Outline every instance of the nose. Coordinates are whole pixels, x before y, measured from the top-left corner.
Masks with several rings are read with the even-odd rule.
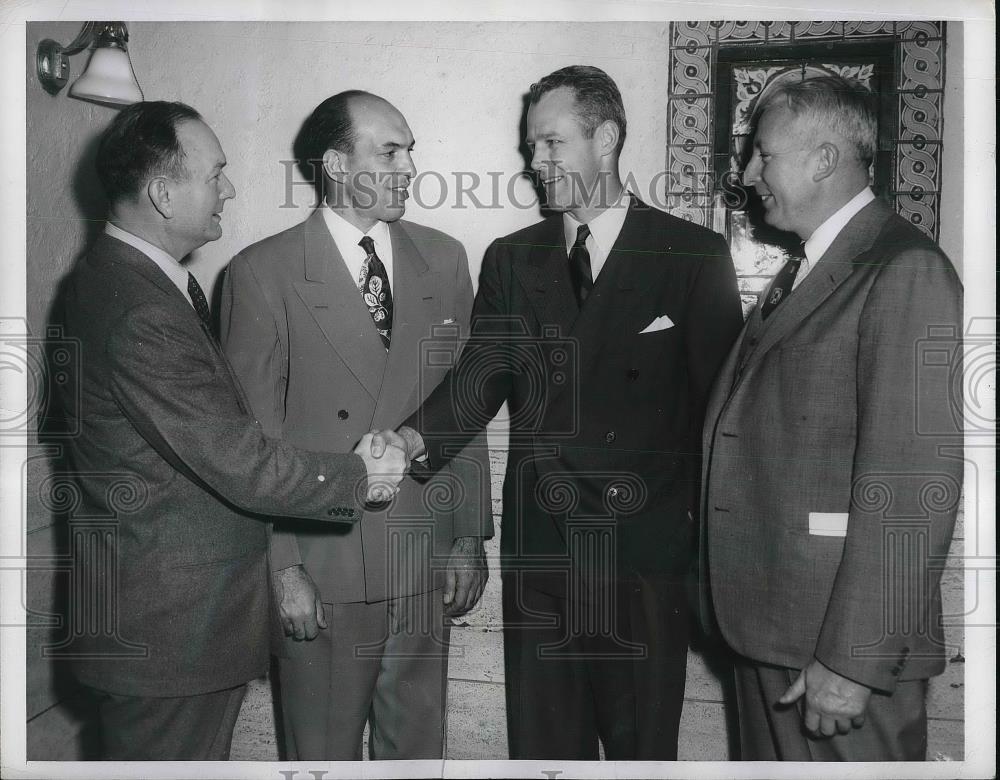
[[[755,151],[743,172],[742,183],[746,186],[751,186],[759,180],[761,166],[759,153]]]
[[[537,172],[541,172],[546,162],[542,159],[543,147],[540,145],[536,145],[530,148],[532,153],[530,167]]]
[[[220,197],[222,200],[233,199],[236,195],[236,191],[234,186],[228,177],[223,173],[221,174],[222,184],[222,188],[220,193]]]
[[[416,174],[417,170],[413,162],[411,153],[408,151],[403,154],[401,168],[401,172],[406,174],[408,177],[413,178]]]

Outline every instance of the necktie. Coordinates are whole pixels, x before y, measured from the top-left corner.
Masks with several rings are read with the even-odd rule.
[[[802,262],[802,258],[794,257],[789,259],[776,276],[761,309],[762,319],[766,320],[778,305],[791,294],[794,281]]]
[[[195,310],[204,323],[211,328],[211,314],[209,304],[203,291],[193,274],[189,272],[187,288]]]
[[[590,233],[589,225],[583,224],[578,228],[577,237],[570,251],[569,257],[570,273],[578,304],[582,309],[583,305],[594,285],[591,268],[589,252],[586,247],[585,242]]]
[[[360,274],[359,285],[363,298],[386,350],[390,347],[393,312],[393,302],[387,272],[383,263],[375,252],[373,239],[366,235],[358,243],[367,254]]]

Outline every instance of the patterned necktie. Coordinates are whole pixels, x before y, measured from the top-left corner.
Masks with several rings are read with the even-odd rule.
[[[195,310],[201,319],[207,326],[211,327],[211,314],[209,304],[203,291],[193,274],[189,272],[187,289]]]
[[[584,224],[578,228],[576,240],[571,249],[569,256],[570,273],[578,305],[582,307],[594,285],[591,268],[590,256],[585,244],[587,237],[591,234],[588,225]]]
[[[358,243],[367,255],[360,271],[359,289],[386,350],[390,347],[393,313],[393,302],[387,272],[383,263],[375,252],[373,239],[366,235]]]
[[[766,320],[779,304],[791,294],[794,281],[802,262],[802,258],[794,257],[789,259],[776,276],[761,309],[762,319]]]

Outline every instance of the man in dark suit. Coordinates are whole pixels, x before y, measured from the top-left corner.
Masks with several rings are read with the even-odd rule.
[[[119,113],[101,139],[96,166],[111,206],[106,229],[68,279],[64,317],[67,333],[80,342],[78,410],[80,432],[69,451],[84,503],[77,517],[104,519],[92,547],[85,547],[74,564],[83,591],[102,599],[99,610],[71,616],[88,627],[77,639],[75,671],[79,680],[98,694],[104,758],[126,760],[226,759],[247,681],[265,673],[276,616],[272,613],[267,560],[268,524],[244,511],[353,524],[361,520],[365,498],[386,498],[407,464],[398,449],[379,471],[387,472],[380,486],[368,446],[352,454],[322,454],[295,449],[267,438],[248,411],[246,397],[209,328],[210,311],[200,285],[181,263],[194,249],[221,236],[221,211],[236,192],[223,171],[226,161],[218,140],[196,111],[181,103],[152,102],[133,105]],[[106,531],[106,518],[114,518],[114,532]],[[75,532],[82,533],[90,520],[81,520]],[[120,484],[131,499],[122,501]]]
[[[760,300],[719,375],[709,406],[704,434],[704,556],[714,611],[722,636],[738,654],[736,675],[743,759],[768,760],[921,760],[926,756],[926,680],[944,669],[939,581],[957,511],[962,475],[960,419],[952,416],[951,389],[960,365],[961,285],[949,261],[930,240],[877,199],[869,188],[869,169],[876,147],[876,118],[867,89],[834,76],[781,84],[761,96],[753,152],[744,177],[762,197],[766,222],[804,239],[804,258],[792,258]],[[943,332],[932,359],[923,360],[921,346]]]
[[[297,446],[320,451],[348,451],[371,429],[397,426],[442,378],[447,368],[424,363],[422,342],[433,339],[434,349],[457,352],[471,312],[472,288],[465,251],[457,241],[440,232],[401,219],[414,167],[411,155],[414,139],[404,116],[385,99],[353,90],[328,97],[305,122],[298,145],[305,161],[313,161],[326,200],[304,222],[245,249],[234,258],[224,279],[222,342],[266,432]],[[370,723],[369,754],[376,759],[444,758],[449,618],[468,611],[480,597],[487,573],[482,538],[493,535],[486,450],[482,441],[426,487],[406,478],[391,506],[367,513],[363,522],[343,529],[278,522],[272,539],[271,562],[287,638],[279,657],[280,689],[288,758],[302,760],[361,760],[364,724]],[[371,272],[377,262],[384,277]]]
[[[511,436],[503,499],[502,555],[508,736],[511,758],[597,759],[599,739],[608,759],[674,759],[684,689],[688,620],[683,584],[693,541],[692,517],[699,431],[710,385],[742,322],[734,270],[725,241],[716,234],[648,207],[623,189],[617,166],[627,129],[621,94],[606,73],[594,67],[574,66],[555,71],[530,88],[526,141],[554,217],[494,242],[486,253],[472,319],[473,334],[458,364],[397,435],[387,431],[373,442],[396,441],[418,457],[426,448],[429,469],[436,469],[508,402]]]

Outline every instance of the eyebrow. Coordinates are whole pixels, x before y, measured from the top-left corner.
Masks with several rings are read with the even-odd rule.
[[[382,144],[379,148],[382,149],[405,149],[412,150],[415,146],[415,141],[412,141],[408,144],[404,144],[396,142],[387,142]]]

